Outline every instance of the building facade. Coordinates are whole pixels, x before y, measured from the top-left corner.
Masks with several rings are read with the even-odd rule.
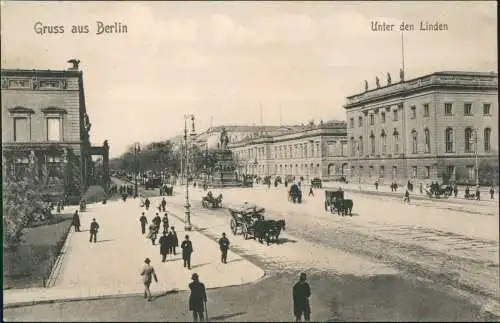
[[[307,180],[317,177],[326,180],[339,179],[347,170],[347,151],[346,126],[345,122],[332,121],[316,125],[298,126],[286,132],[273,135],[263,135],[245,139],[229,145],[237,165],[237,172],[241,174],[262,176],[279,176],[283,177],[292,176],[296,178],[302,177]]]
[[[92,147],[89,140],[90,122],[86,109],[83,82],[83,74],[76,65],[72,69],[55,71],[49,70],[1,69],[1,76],[2,96],[1,100],[2,110],[2,155],[3,163],[14,176],[21,177],[30,163],[35,164],[40,176],[46,178],[49,186],[52,182],[54,188],[64,186],[64,195],[74,197],[81,194],[90,183],[89,176],[93,170],[91,155],[102,155],[105,168],[108,172],[103,175],[109,179],[108,160],[109,148],[106,141],[102,147]]]
[[[475,182],[476,166],[483,165],[485,161],[498,163],[498,75],[494,73],[468,72],[438,72],[409,80],[390,84],[390,78],[387,85],[370,90],[347,97],[347,102],[344,107],[346,111],[350,177],[352,181],[389,183],[394,182],[405,183],[409,180],[424,182],[436,181],[443,182]]]

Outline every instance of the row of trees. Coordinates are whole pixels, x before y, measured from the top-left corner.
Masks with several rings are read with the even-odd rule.
[[[151,170],[156,173],[166,170],[169,174],[179,174],[181,171],[181,164],[184,163],[184,156],[182,150],[177,148],[169,140],[158,142],[153,142],[140,148],[137,152],[131,145],[123,155],[110,161],[110,168],[114,170],[122,170],[132,174],[136,169],[140,172]],[[206,173],[210,173],[213,169],[217,161],[216,155],[214,150],[201,150],[197,145],[190,149],[191,162],[194,167],[195,174]]]
[[[17,246],[20,243],[24,227],[37,222],[45,221],[52,216],[47,203],[42,200],[46,190],[47,181],[46,177],[39,177],[35,163],[30,163],[24,173],[23,178],[16,178],[15,174],[8,171],[8,167],[5,162],[2,164],[3,192],[3,229],[4,237],[3,242],[4,250]]]

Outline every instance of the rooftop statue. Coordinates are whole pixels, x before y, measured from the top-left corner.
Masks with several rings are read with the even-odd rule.
[[[363,81],[365,82],[365,91],[368,91],[368,81],[367,80]]]
[[[391,85],[392,82],[390,73],[388,71],[387,76],[387,84],[390,85]]]
[[[376,87],[379,88],[380,88],[380,81],[378,77],[377,76],[375,80],[376,82]]]

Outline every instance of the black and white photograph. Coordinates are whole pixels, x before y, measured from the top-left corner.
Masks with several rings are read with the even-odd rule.
[[[3,284],[3,320],[49,322],[302,322],[382,321],[500,322],[498,82],[497,2],[487,1],[2,1],[0,5],[2,144]]]

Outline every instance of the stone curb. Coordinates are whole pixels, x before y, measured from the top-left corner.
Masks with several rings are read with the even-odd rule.
[[[51,272],[44,287],[49,288],[53,286],[57,280],[58,277],[61,269],[64,258],[69,247],[70,241],[70,239],[74,232],[74,228],[75,227],[71,226],[67,235],[63,246],[51,270]]]

